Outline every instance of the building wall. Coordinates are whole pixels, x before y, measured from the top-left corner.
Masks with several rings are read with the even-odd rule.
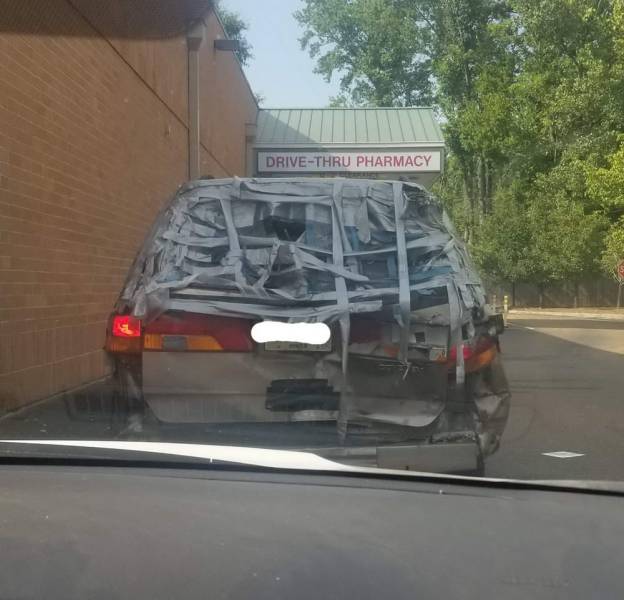
[[[40,10],[33,1],[8,4],[8,11],[17,11],[16,21],[34,23],[33,32],[0,33],[0,259],[0,413],[106,375],[110,366],[102,350],[106,321],[130,265],[156,212],[188,176],[187,55],[184,33],[170,39],[127,40],[103,35],[93,16],[81,10],[79,1],[55,0],[53,11]],[[215,15],[210,15],[201,57],[202,107],[202,170],[217,177],[245,173],[244,127],[246,122],[254,122],[257,107],[240,67],[231,53],[213,51],[213,39],[223,34]],[[41,31],[62,33],[41,35]]]

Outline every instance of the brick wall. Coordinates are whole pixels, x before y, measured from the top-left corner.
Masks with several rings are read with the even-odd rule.
[[[102,350],[106,321],[129,266],[156,212],[187,177],[187,58],[185,38],[137,40],[104,38],[93,17],[68,0],[55,0],[54,11],[41,10],[26,1],[8,6],[19,13],[17,21],[35,23],[48,32],[63,31],[56,36],[30,32],[0,33],[0,267],[0,413],[105,375],[109,366]],[[212,40],[223,32],[213,14],[208,18],[208,35],[201,52],[202,124],[202,170],[216,176],[245,174],[244,123],[255,121],[256,105],[236,59],[228,52],[214,52]]]

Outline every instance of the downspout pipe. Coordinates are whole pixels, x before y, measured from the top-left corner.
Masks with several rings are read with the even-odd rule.
[[[200,84],[199,80],[200,64],[199,51],[204,40],[206,27],[204,21],[199,21],[190,27],[187,34],[188,68],[188,174],[189,180],[199,179],[200,174]]]

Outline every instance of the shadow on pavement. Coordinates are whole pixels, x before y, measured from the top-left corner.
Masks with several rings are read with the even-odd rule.
[[[119,392],[118,387],[113,379],[107,379],[67,392],[55,396],[4,416],[0,421],[0,437],[6,439],[115,439],[122,438],[146,418],[146,409],[142,402],[129,399]]]
[[[494,477],[623,480],[624,475],[624,358],[622,354],[595,349],[583,344],[559,338],[542,331],[510,327],[502,337],[502,353],[512,393],[510,418],[498,452],[487,461],[486,475]],[[582,453],[582,457],[561,459],[544,456],[543,453],[563,450]],[[550,320],[541,319],[534,323],[541,328],[553,327]],[[624,328],[619,322],[612,335],[619,336],[619,330]]]

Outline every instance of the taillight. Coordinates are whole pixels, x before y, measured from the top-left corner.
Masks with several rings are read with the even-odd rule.
[[[145,331],[143,348],[147,351],[224,351],[249,352],[253,350],[253,342],[251,336],[251,328],[253,324],[252,320],[230,317],[222,317],[189,313],[166,313],[145,327]]]
[[[112,326],[111,328],[113,337],[122,337],[133,338],[140,337],[141,333],[141,321],[138,319],[130,315],[115,315],[112,320]]]
[[[497,350],[496,339],[489,337],[480,337],[474,346],[466,344],[463,347],[463,353],[465,368],[465,372],[474,372],[479,370],[491,363],[495,358],[497,354]],[[457,349],[454,345],[449,352],[447,363],[451,368],[455,365],[457,356]]]
[[[142,327],[141,320],[131,315],[113,315],[111,319],[106,342],[106,350],[115,353],[140,353],[142,348]]]

